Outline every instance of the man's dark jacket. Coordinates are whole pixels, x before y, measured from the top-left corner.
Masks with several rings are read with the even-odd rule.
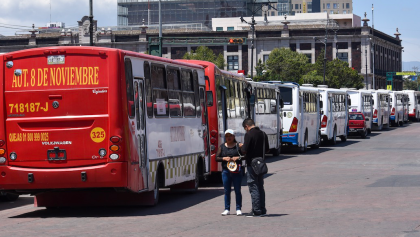
[[[250,166],[253,158],[262,157],[263,157],[263,144],[265,141],[265,151],[269,150],[269,144],[267,135],[257,127],[255,127],[251,129],[245,134],[244,143],[241,149],[242,152],[245,153],[245,157],[247,165]]]

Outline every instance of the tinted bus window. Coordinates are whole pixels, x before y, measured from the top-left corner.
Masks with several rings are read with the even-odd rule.
[[[199,94],[199,87],[198,76],[197,71],[194,71],[193,74],[193,81],[194,85],[195,99],[196,104],[195,104],[197,112],[197,116],[200,117],[201,115],[201,110]]]
[[[183,70],[181,75],[182,79],[183,97],[183,112],[185,117],[196,117],[195,98],[193,78],[191,71]]]
[[[182,96],[179,70],[177,69],[172,68],[168,68],[167,71],[167,83],[168,87],[169,103],[170,116],[173,117],[182,117]]]
[[[132,67],[131,60],[127,58],[126,60],[125,58],[125,72],[126,80],[127,100],[127,106],[128,114],[130,118],[134,118],[135,114],[134,98],[133,89],[133,80]]]
[[[155,117],[168,117],[169,115],[168,98],[168,94],[166,88],[166,76],[165,69],[163,65],[153,65],[152,63],[151,77],[152,76],[153,98],[154,105],[153,105]]]
[[[290,88],[280,87],[281,98],[283,99],[284,105],[292,105],[293,103],[293,97],[292,88]]]
[[[149,118],[152,118],[153,116],[153,109],[152,96],[152,92],[150,72],[150,66],[148,62],[145,62],[144,64],[144,68],[145,86],[146,100],[147,110],[147,114]]]

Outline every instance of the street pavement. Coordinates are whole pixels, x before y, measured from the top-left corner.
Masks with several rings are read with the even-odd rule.
[[[335,146],[326,146],[301,154],[297,153],[283,154],[278,157],[267,157],[269,172],[265,180],[266,196],[268,216],[256,218],[232,215],[223,217],[219,214],[223,211],[223,189],[220,184],[207,184],[195,194],[173,193],[168,190],[162,191],[160,203],[155,207],[119,207],[46,209],[33,207],[33,198],[29,196],[21,196],[16,202],[0,203],[0,236],[203,236],[371,236],[420,236],[420,123],[405,124],[405,126],[372,133],[367,139],[351,138],[346,142],[340,142]],[[242,190],[243,198],[243,212],[250,210],[250,195],[244,179]],[[232,192],[232,207],[235,206],[234,192]]]

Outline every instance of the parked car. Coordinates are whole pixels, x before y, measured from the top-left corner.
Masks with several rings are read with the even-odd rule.
[[[349,135],[360,135],[362,139],[363,138],[367,138],[366,137],[368,133],[366,124],[366,120],[363,113],[359,112],[350,112],[349,115]]]

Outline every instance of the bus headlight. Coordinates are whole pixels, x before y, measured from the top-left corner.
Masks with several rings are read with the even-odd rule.
[[[0,164],[2,164],[6,163],[6,158],[2,157],[0,157]]]
[[[12,152],[9,157],[10,157],[10,159],[14,161],[15,160],[17,159],[17,154],[14,152]]]
[[[118,154],[111,154],[110,157],[110,159],[115,160],[116,160],[120,157],[119,156]]]

